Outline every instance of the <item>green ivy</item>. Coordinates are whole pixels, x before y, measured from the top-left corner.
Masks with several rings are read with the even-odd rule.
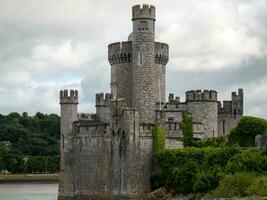
[[[165,144],[166,136],[165,130],[163,126],[159,124],[156,124],[154,128],[152,129],[153,143],[153,149],[155,154],[159,152],[159,151],[164,149],[165,148]]]
[[[183,137],[183,143],[184,147],[192,146],[193,144],[193,126],[192,117],[185,113],[182,113],[182,121],[181,126]]]

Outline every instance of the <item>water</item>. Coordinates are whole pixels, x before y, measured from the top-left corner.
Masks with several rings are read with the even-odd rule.
[[[48,184],[44,183],[15,183],[9,183],[7,184],[0,184],[0,200],[57,200],[58,184],[52,183]]]

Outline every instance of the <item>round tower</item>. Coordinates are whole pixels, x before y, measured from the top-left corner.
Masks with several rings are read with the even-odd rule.
[[[132,78],[131,74],[132,66],[131,62],[132,58],[132,44],[131,40],[126,42],[118,42],[110,44],[109,43],[108,50],[108,59],[111,66],[111,81],[110,85],[111,89],[111,93],[114,99],[123,98],[125,98],[128,106],[132,106],[132,101],[131,103],[132,95]]]
[[[217,96],[217,92],[213,90],[203,90],[205,91],[197,90],[186,91],[186,101],[188,109],[188,112],[192,114],[193,122],[195,122],[202,123],[204,128],[205,138],[212,137],[216,137],[218,133],[218,109]]]
[[[78,115],[77,111],[78,99],[78,91],[76,90],[70,90],[70,92],[67,90],[61,90],[60,93],[60,113],[61,117],[60,122],[60,129],[61,133],[60,137],[61,143],[60,142],[61,164],[61,169],[60,173],[63,175],[60,175],[59,190],[59,196],[66,196],[70,197],[74,196],[73,183],[72,156],[73,146],[73,141],[72,126],[73,122],[77,120],[77,115]]]
[[[159,101],[160,84],[157,79],[158,76],[161,72],[155,66],[155,45],[154,41],[155,35],[154,31],[155,29],[155,7],[144,4],[145,5],[136,5],[132,7],[132,19],[133,23],[132,44],[132,52],[133,56],[132,65],[132,106],[139,111],[140,121],[142,123],[153,123],[155,120],[155,103]]]

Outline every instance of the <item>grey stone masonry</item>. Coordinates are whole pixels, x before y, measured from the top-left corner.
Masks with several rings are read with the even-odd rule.
[[[213,90],[195,90],[187,91],[185,95],[185,101],[181,101],[180,97],[171,93],[166,102],[166,66],[169,60],[169,45],[165,43],[155,42],[155,22],[156,10],[154,6],[146,4],[142,5],[133,5],[132,10],[132,31],[129,35],[128,41],[112,43],[108,46],[108,59],[111,69],[110,93],[96,93],[95,98],[96,113],[77,113],[78,99],[78,91],[74,90],[60,90],[61,127],[60,144],[61,165],[58,200],[139,200],[144,199],[145,194],[151,191],[150,177],[155,169],[152,129],[159,123],[165,128],[166,135],[165,148],[183,148],[183,134],[181,128],[184,113],[191,115],[193,122],[194,138],[203,139],[229,133],[230,129],[234,127],[243,115],[243,90],[239,88],[238,92],[232,92],[232,99],[222,103],[217,100],[217,92]],[[257,137],[257,146],[262,144],[263,138]]]
[[[78,115],[77,111],[78,97],[78,91],[76,90],[69,90],[71,91],[65,90],[61,90],[60,93],[60,97],[61,111],[60,109],[61,116],[60,127],[61,137],[60,135],[61,141],[61,146],[60,150],[61,160],[60,179],[59,190],[59,196],[74,196],[73,183],[73,172],[72,168],[73,160],[73,142],[72,144],[73,139],[72,124],[75,120],[77,120]]]

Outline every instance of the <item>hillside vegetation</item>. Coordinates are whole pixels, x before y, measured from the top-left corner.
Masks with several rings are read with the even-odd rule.
[[[49,115],[38,112],[33,116],[30,116],[25,112],[21,114],[14,112],[7,115],[0,115],[0,172],[21,173],[54,173],[59,171],[59,148],[60,126],[60,117],[55,114],[49,114]]]

